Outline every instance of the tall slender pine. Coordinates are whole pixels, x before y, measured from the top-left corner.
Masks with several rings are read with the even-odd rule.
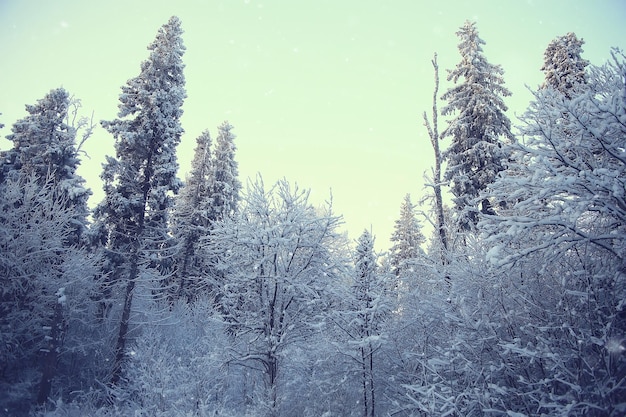
[[[178,191],[181,183],[176,174],[178,167],[175,151],[183,131],[180,122],[183,101],[186,96],[182,57],[184,50],[180,20],[173,16],[158,32],[156,39],[148,46],[150,57],[142,63],[140,75],[131,79],[121,89],[118,119],[101,123],[115,138],[116,158],[108,157],[102,176],[104,181],[105,199],[97,208],[96,215],[104,227],[106,246],[114,265],[112,281],[124,287],[124,298],[111,381],[116,386],[121,376],[128,335],[133,296],[141,277],[140,268],[151,267],[157,276],[164,272],[153,263],[162,257],[161,249],[170,241],[168,233],[168,213],[172,206],[172,194]]]
[[[214,216],[214,220],[221,220],[228,217],[232,217],[237,211],[237,207],[239,200],[239,193],[241,189],[241,184],[238,178],[238,164],[234,158],[236,147],[234,143],[235,136],[231,131],[234,127],[225,120],[218,128],[218,136],[216,142],[216,148],[214,154],[214,175],[212,189],[213,206],[215,211]]]
[[[509,120],[505,113],[507,107],[502,98],[511,95],[510,91],[504,87],[503,70],[499,65],[490,64],[484,56],[482,47],[485,43],[479,36],[475,23],[467,21],[456,34],[460,40],[458,47],[462,59],[453,70],[449,71],[448,80],[458,84],[450,89],[441,97],[449,103],[441,110],[443,115],[454,115],[446,129],[442,133],[442,137],[452,137],[452,143],[443,155],[448,163],[444,178],[451,181],[451,188],[456,206],[460,213],[459,224],[464,227],[470,227],[478,221],[477,207],[473,202],[486,187],[495,180],[498,173],[504,169],[505,156],[501,148],[502,139],[512,139]],[[480,211],[484,213],[492,213],[492,206],[488,200],[481,200]]]
[[[191,283],[198,278],[202,272],[199,268],[201,262],[197,255],[197,245],[200,238],[208,233],[214,214],[212,194],[212,187],[214,175],[214,164],[211,149],[211,137],[207,129],[196,140],[196,146],[190,172],[177,200],[172,218],[173,234],[178,241],[178,249],[175,259],[175,273],[172,294],[177,298],[183,297],[190,301],[196,293],[197,288]]]

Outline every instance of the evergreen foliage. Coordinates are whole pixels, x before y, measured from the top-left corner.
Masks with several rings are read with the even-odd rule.
[[[91,191],[85,187],[85,180],[76,173],[80,161],[76,145],[76,129],[67,124],[70,97],[66,90],[59,88],[51,91],[35,104],[25,106],[29,115],[13,124],[11,134],[6,137],[14,144],[12,149],[2,153],[2,161],[0,167],[0,183],[10,178],[15,181],[19,181],[20,176],[34,176],[42,187],[50,181],[54,184],[53,189],[71,210],[75,232],[68,236],[68,244],[77,243],[86,229],[89,212],[87,204]]]
[[[383,343],[384,331],[383,325],[388,318],[391,311],[388,277],[378,271],[377,257],[374,251],[374,238],[366,229],[358,239],[354,257],[355,269],[352,287],[352,297],[347,299],[352,301],[349,312],[352,316],[350,322],[352,328],[348,332],[350,339],[348,343],[356,350],[356,354],[350,356],[358,364],[361,384],[363,416],[372,417],[376,415],[376,391],[380,392],[376,382],[378,364],[375,360],[375,355]]]
[[[400,217],[395,222],[394,231],[391,237],[392,246],[390,252],[390,262],[394,273],[399,276],[404,272],[413,268],[412,263],[415,263],[416,259],[423,255],[423,251],[420,246],[425,242],[425,238],[421,230],[421,227],[416,217],[415,207],[411,200],[410,196],[408,193],[402,202],[400,210]]]
[[[571,32],[563,36],[558,37],[551,41],[544,53],[544,64],[541,69],[545,75],[545,80],[541,88],[552,88],[571,98],[571,91],[576,89],[586,84],[587,80],[587,74],[585,70],[589,63],[587,60],[583,59],[581,55],[583,51],[582,46],[585,42],[581,39],[578,39],[575,33]]]
[[[168,223],[168,214],[173,204],[172,194],[177,192],[181,184],[177,176],[178,165],[175,152],[183,131],[180,121],[185,94],[182,56],[185,49],[182,42],[182,30],[180,20],[173,16],[159,31],[156,38],[148,47],[151,52],[148,60],[142,62],[140,75],[131,79],[121,89],[118,119],[101,123],[115,138],[116,157],[108,157],[102,175],[104,183],[105,199],[96,209],[96,215],[104,230],[107,254],[113,265],[112,283],[124,286],[123,306],[111,384],[115,385],[120,380],[125,353],[134,293],[144,274],[140,270],[148,267],[157,281],[166,282],[167,268],[165,261],[172,254]],[[151,283],[150,291],[163,284]]]
[[[238,178],[238,164],[234,157],[236,149],[234,142],[235,136],[231,131],[234,127],[227,122],[223,122],[218,128],[218,133],[216,146],[214,156],[214,171],[212,189],[212,196],[215,220],[221,220],[235,215],[238,209],[239,195],[241,184]]]
[[[194,156],[191,165],[191,170],[176,202],[176,208],[175,215],[176,223],[182,227],[188,227],[192,225],[199,228],[208,228],[213,219],[209,216],[212,205],[212,198],[210,189],[214,181],[214,161],[212,157],[211,148],[212,142],[209,131],[205,130],[196,140],[196,147],[194,151]]]
[[[233,127],[225,121],[219,128],[215,151],[211,151],[211,139],[208,131],[204,131],[197,141],[190,176],[177,201],[173,218],[174,234],[178,240],[180,248],[175,259],[175,278],[178,296],[184,296],[189,300],[202,289],[207,290],[209,276],[216,272],[208,267],[209,262],[196,255],[199,237],[210,235],[213,223],[232,217],[237,213],[241,186],[238,176],[238,165],[235,159],[235,136],[231,131]]]
[[[496,177],[504,168],[506,157],[502,150],[502,139],[512,139],[510,121],[505,114],[507,107],[502,98],[511,95],[510,91],[504,87],[503,70],[500,66],[489,63],[484,55],[482,47],[485,43],[479,36],[475,23],[467,21],[456,34],[460,40],[458,47],[462,59],[449,73],[447,79],[457,84],[443,94],[442,99],[447,101],[447,105],[442,109],[442,115],[454,115],[446,129],[442,133],[442,138],[451,137],[452,143],[443,155],[447,162],[444,178],[450,181],[456,207],[460,211],[459,225],[465,228],[470,227],[478,221],[477,210],[473,201]],[[480,212],[487,213],[492,212],[490,201],[483,199],[480,203]]]
[[[209,133],[206,129],[196,140],[196,146],[189,176],[178,197],[172,214],[172,224],[173,234],[178,243],[178,248],[174,260],[174,278],[171,293],[190,300],[197,295],[201,278],[203,261],[197,256],[199,238],[209,233],[211,224],[214,220],[213,211],[212,187],[214,182],[214,162],[211,151],[211,138]]]
[[[468,22],[459,30],[461,61],[448,77],[455,85],[443,95],[451,122],[440,137],[437,126],[438,63],[431,121],[424,117],[435,155],[436,238],[429,254],[420,249],[425,240],[409,195],[404,198],[386,257],[375,251],[373,234],[366,229],[352,245],[340,232],[341,218],[333,214],[331,204],[315,207],[308,192],[282,179],[267,190],[259,176],[242,193],[231,124],[219,125],[214,149],[207,130],[198,137],[191,171],[179,195],[176,149],[183,132],[180,122],[185,91],[181,21],[174,17],[160,29],[139,75],[122,87],[118,119],[101,123],[115,139],[115,157],[109,157],[103,171],[105,198],[94,211],[95,223],[88,225],[84,181],[76,175],[79,148],[93,127],[76,120],[77,106],[62,88],[51,91],[14,125],[9,138],[14,145],[0,159],[0,413],[17,416],[335,416],[525,416],[622,417],[626,408],[626,57],[615,49],[612,62],[597,68],[580,57],[582,42],[573,33],[554,39],[544,54],[546,79],[523,116],[518,138],[512,137],[502,98],[508,95],[500,67],[486,62],[475,24]],[[465,233],[446,224],[441,191],[449,180],[461,225],[477,233]],[[451,137],[445,181],[441,181],[440,138]],[[86,229],[94,242],[89,249],[80,238]],[[78,144],[75,136],[87,125]]]

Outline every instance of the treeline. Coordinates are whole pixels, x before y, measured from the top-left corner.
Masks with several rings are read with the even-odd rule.
[[[102,170],[105,198],[91,211],[86,204],[91,193],[78,173],[82,145],[96,126],[77,116],[78,104],[61,88],[26,108],[28,115],[14,124],[8,137],[14,147],[0,154],[0,414],[60,416],[536,416],[622,416],[626,408],[626,59],[617,49],[611,62],[595,67],[581,57],[583,42],[572,33],[554,39],[545,51],[544,81],[513,134],[504,99],[508,95],[501,67],[487,62],[475,23],[466,22],[458,32],[460,61],[446,79],[454,85],[441,95],[436,55],[432,117],[423,116],[435,153],[432,199],[433,236],[427,242],[409,194],[402,203],[388,253],[376,253],[372,231],[365,230],[355,242],[347,242],[331,204],[316,208],[309,200],[309,193],[284,180],[266,186],[259,175],[243,187],[239,179],[233,128],[227,121],[218,127],[215,144],[208,130],[198,137],[190,172],[184,183],[179,179],[176,149],[183,132],[180,122],[185,89],[181,22],[174,16],[158,32],[138,75],[121,88],[118,119],[101,122],[115,141],[115,156],[109,156]],[[446,188],[452,193],[454,206],[446,209],[441,198]],[[446,128],[439,129],[438,116],[449,116]],[[452,138],[449,148],[439,150],[442,138]]]

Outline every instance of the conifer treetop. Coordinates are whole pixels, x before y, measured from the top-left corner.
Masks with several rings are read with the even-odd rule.
[[[13,142],[13,149],[3,153],[3,160],[0,164],[0,183],[11,177],[14,181],[20,177],[34,177],[41,187],[53,186],[56,196],[65,200],[67,206],[73,208],[73,218],[76,234],[73,236],[77,239],[86,227],[88,214],[87,202],[91,192],[85,185],[84,179],[76,172],[80,163],[75,141],[77,129],[67,123],[68,110],[72,101],[69,94],[64,88],[56,88],[49,92],[34,105],[26,105],[27,116],[17,121],[12,127],[12,133],[6,137]]]
[[[570,32],[565,35],[556,38],[550,42],[544,53],[544,64],[541,69],[545,74],[545,81],[540,88],[553,88],[562,93],[569,98],[572,90],[587,83],[586,68],[590,62],[582,58],[582,56],[584,40],[577,37],[575,33]]]
[[[141,70],[138,76],[129,80],[122,88],[122,92],[119,97],[119,112],[116,120],[102,122],[103,127],[115,137],[116,158],[109,157],[102,176],[105,181],[105,191],[108,195],[109,209],[117,210],[118,214],[143,211],[147,204],[152,212],[161,212],[171,206],[171,192],[177,192],[182,183],[177,177],[178,165],[175,151],[184,130],[180,123],[183,102],[186,97],[183,58],[185,48],[182,41],[181,21],[176,17],[172,17],[168,22],[160,28],[155,39],[147,48],[151,51],[148,59],[141,64]]]
[[[224,121],[218,128],[218,135],[216,141],[216,147],[214,153],[214,169],[212,197],[215,210],[215,219],[221,219],[232,216],[238,211],[239,193],[241,189],[241,184],[238,178],[238,164],[235,158],[236,146],[234,142],[236,136],[232,131],[233,127],[228,121]]]
[[[442,99],[449,102],[442,110],[442,115],[450,115],[457,112],[456,116],[442,134],[442,137],[451,136],[458,138],[470,138],[496,140],[500,135],[511,139],[510,122],[503,113],[509,109],[501,98],[510,96],[511,92],[505,87],[503,77],[504,71],[501,66],[489,63],[483,53],[482,45],[486,42],[479,37],[475,22],[466,21],[464,25],[456,33],[461,41],[458,46],[461,57],[460,61],[453,70],[448,70],[447,81],[453,81],[456,85],[443,94]]]
[[[502,148],[503,138],[512,142],[511,123],[505,114],[507,107],[502,99],[512,93],[504,86],[503,70],[500,66],[489,63],[483,53],[482,47],[485,43],[479,36],[475,23],[467,21],[456,34],[461,40],[458,47],[462,59],[454,69],[449,71],[448,80],[453,81],[456,85],[443,94],[442,99],[448,102],[442,110],[442,115],[454,115],[446,129],[442,133],[442,137],[453,137],[450,146],[442,155],[448,162],[444,178],[451,181],[451,190],[455,197],[455,204],[458,210],[463,211],[460,223],[466,226],[477,223],[477,216],[473,201],[496,177],[499,172],[503,170],[505,158]],[[488,201],[482,201],[482,213],[492,212]]]
[[[404,269],[406,263],[411,260],[419,257],[422,252],[420,245],[426,241],[421,230],[421,227],[415,215],[415,206],[411,201],[410,194],[406,194],[401,205],[400,212],[400,216],[395,222],[394,231],[390,239],[393,244],[391,251],[391,264],[397,276]]]

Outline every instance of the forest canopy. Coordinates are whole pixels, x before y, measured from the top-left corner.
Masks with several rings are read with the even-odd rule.
[[[400,201],[388,252],[376,251],[374,231],[367,229],[353,242],[340,230],[344,219],[334,211],[331,195],[325,205],[313,204],[309,192],[286,178],[266,185],[261,174],[244,182],[239,177],[236,128],[225,120],[213,133],[207,128],[197,137],[190,173],[180,180],[177,149],[183,133],[182,108],[187,96],[182,22],[175,15],[159,29],[137,74],[120,88],[117,118],[100,122],[115,148],[102,168],[104,198],[90,209],[90,185],[76,172],[82,161],[82,147],[97,126],[87,118],[77,118],[78,103],[64,88],[55,88],[25,110],[29,113],[11,126],[10,149],[0,152],[0,409],[14,416],[218,416],[622,416],[626,411],[626,56],[616,48],[608,62],[593,64],[582,57],[584,41],[571,32],[556,38],[544,50],[544,78],[516,128],[507,116],[505,70],[487,59],[476,22],[467,22],[457,31],[459,62],[447,73],[445,91],[440,93],[439,65],[434,55],[433,113],[423,119],[435,154],[433,180],[415,205],[409,193]],[[424,235],[423,220],[432,219],[434,234]],[[447,208],[441,193],[449,193],[453,204]]]

